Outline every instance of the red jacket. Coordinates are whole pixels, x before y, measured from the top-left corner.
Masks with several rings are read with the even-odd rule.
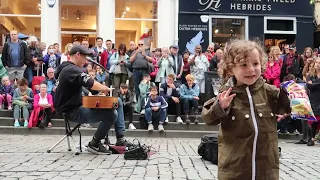
[[[276,61],[275,61],[273,66],[270,66],[269,61],[266,65],[266,70],[264,74],[265,79],[270,82],[270,84],[277,86],[275,87],[280,87],[280,79],[281,69],[280,64]]]
[[[39,106],[40,95],[38,94],[34,96],[34,109],[31,113],[29,120],[28,127],[29,128],[35,127],[37,124],[38,120],[41,120],[43,117],[44,116],[40,117],[39,116],[40,111],[44,109],[44,108]],[[47,97],[46,97],[48,101],[48,102],[51,106],[52,112],[53,110],[53,100],[52,95],[47,93]]]
[[[109,56],[108,58],[109,55],[108,50],[104,50],[102,54],[101,52],[100,62],[101,66],[102,64],[105,69],[108,61]],[[112,50],[112,54],[116,52],[116,50]]]

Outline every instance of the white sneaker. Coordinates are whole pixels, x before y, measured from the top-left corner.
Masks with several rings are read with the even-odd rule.
[[[142,109],[140,114],[145,114],[145,109]]]
[[[137,128],[132,124],[134,123],[130,123],[129,126],[129,130],[135,130]]]
[[[153,132],[154,128],[153,124],[149,124],[148,126],[148,130],[149,132]]]
[[[163,132],[164,130],[164,128],[162,124],[159,124],[158,127],[159,132]]]
[[[166,117],[165,122],[166,123],[168,123],[169,122],[168,117]]]
[[[183,122],[183,121],[179,115],[176,119],[176,121],[177,123],[182,124]]]

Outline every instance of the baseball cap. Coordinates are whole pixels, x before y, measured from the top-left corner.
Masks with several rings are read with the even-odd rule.
[[[92,51],[81,45],[74,45],[71,49],[69,54],[72,55],[73,55],[79,52],[80,54],[85,55],[92,55],[93,53]]]
[[[179,46],[177,45],[172,45],[171,48],[179,49]]]
[[[295,50],[296,48],[296,46],[294,45],[290,45],[289,48],[289,50]]]

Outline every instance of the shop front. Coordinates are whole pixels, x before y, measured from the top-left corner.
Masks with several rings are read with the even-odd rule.
[[[313,5],[311,5],[309,0],[223,0],[179,0],[179,25],[178,23],[179,31],[178,35],[179,39],[179,45],[181,50],[189,49],[192,53],[195,45],[200,44],[205,48],[211,43],[218,43],[223,47],[227,41],[234,39],[255,39],[263,42],[266,47],[277,45],[281,47],[285,44],[290,44],[295,43],[299,52],[303,52],[303,49],[308,46],[313,47],[313,34],[315,27],[313,21]]]

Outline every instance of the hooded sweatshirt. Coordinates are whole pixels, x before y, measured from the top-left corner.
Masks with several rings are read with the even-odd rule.
[[[61,65],[57,67],[57,69],[55,73],[55,77],[58,81],[58,83],[56,91],[55,100],[56,108],[58,113],[67,113],[71,111],[76,108],[80,107],[82,104],[82,86],[86,87],[87,89],[91,89],[94,83],[94,80],[90,78],[90,76],[82,71],[82,69],[70,61],[66,61],[61,64]]]

